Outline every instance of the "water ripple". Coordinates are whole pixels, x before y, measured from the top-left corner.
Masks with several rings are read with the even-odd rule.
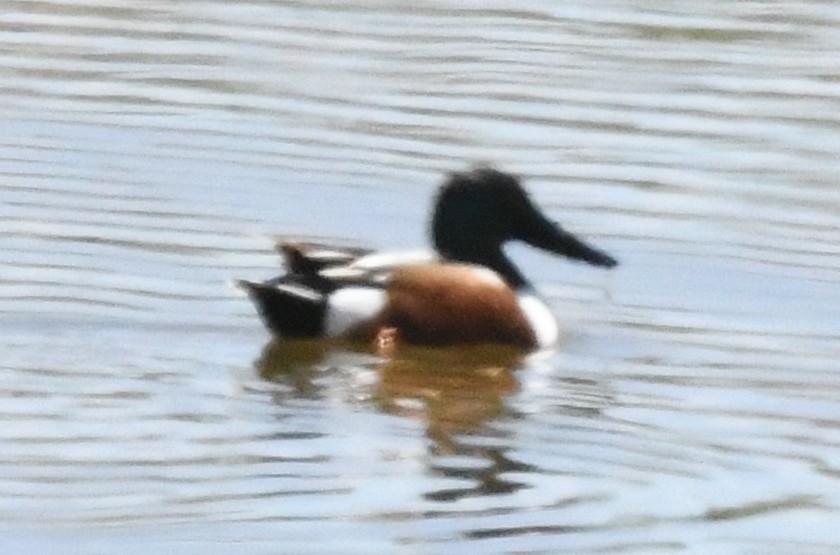
[[[0,335],[0,534],[29,551],[85,552],[91,541],[125,552],[147,552],[150,545],[187,552],[329,552],[544,553],[757,552],[834,553],[839,488],[837,376],[840,257],[837,81],[839,12],[830,3],[810,1],[781,5],[718,2],[661,6],[580,2],[468,5],[434,0],[409,9],[392,3],[154,2],[137,9],[119,2],[7,2],[0,20],[0,130]],[[424,242],[428,203],[443,173],[485,160],[523,175],[536,200],[566,226],[617,254],[622,264],[611,276],[510,249],[546,295],[563,328],[562,348],[548,357],[476,363],[446,358],[383,362],[358,352],[271,344],[249,305],[225,285],[232,278],[276,275],[273,234],[332,237],[381,248]]]

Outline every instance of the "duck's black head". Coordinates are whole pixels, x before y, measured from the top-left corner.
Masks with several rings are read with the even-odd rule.
[[[469,172],[452,174],[442,186],[435,205],[432,222],[432,238],[436,250],[447,259],[484,265],[496,270],[514,287],[518,288],[528,284],[520,272],[504,255],[501,245],[511,240],[521,240],[535,247],[594,265],[609,268],[617,264],[616,260],[607,254],[584,243],[547,218],[533,203],[517,179],[512,175],[488,168],[479,168]]]

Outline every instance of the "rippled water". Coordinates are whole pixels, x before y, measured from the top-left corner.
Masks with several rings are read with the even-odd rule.
[[[833,2],[420,2],[86,2],[6,1],[0,11],[0,541],[4,553],[435,553],[836,553],[840,504],[840,156],[840,7]],[[232,277],[265,278],[277,271],[273,234],[316,236],[386,248],[423,244],[429,199],[443,174],[481,160],[518,173],[550,215],[616,255],[623,264],[609,275],[514,247],[510,251],[548,298],[566,333],[558,351],[536,359],[426,352],[388,362],[315,344],[271,343],[251,306],[226,285]]]

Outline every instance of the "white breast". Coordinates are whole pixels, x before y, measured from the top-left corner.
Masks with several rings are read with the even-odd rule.
[[[531,292],[526,291],[518,294],[517,299],[520,307],[522,311],[535,333],[539,348],[546,348],[552,346],[557,342],[559,334],[559,330],[557,322],[550,310],[538,296]]]

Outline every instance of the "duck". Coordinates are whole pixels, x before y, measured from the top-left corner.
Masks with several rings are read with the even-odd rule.
[[[550,219],[537,206],[516,176],[490,167],[481,167],[449,174],[440,187],[433,205],[430,229],[433,250],[387,252],[308,241],[279,241],[278,249],[285,259],[285,274],[260,282],[241,280],[237,284],[248,294],[267,328],[277,337],[293,339],[334,339],[377,342],[386,341],[429,347],[468,345],[502,345],[530,351],[552,347],[558,339],[559,325],[546,303],[502,249],[510,241],[520,241],[540,250],[602,268],[614,268],[618,262],[610,254],[583,241]]]

